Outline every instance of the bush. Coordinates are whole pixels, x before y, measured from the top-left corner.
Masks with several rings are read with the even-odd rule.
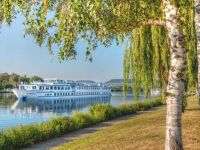
[[[53,128],[54,132],[53,137],[54,135],[59,136],[63,134],[65,134],[69,132],[74,130],[73,125],[74,125],[72,119],[66,116],[61,116],[63,117],[52,118],[49,123],[51,124],[49,125]]]
[[[6,149],[5,145],[6,147],[5,142],[5,138],[2,132],[0,132],[0,150],[2,150]]]
[[[135,114],[137,110],[137,106],[136,108],[134,104],[121,104],[118,108],[121,114],[122,117],[124,115]]]
[[[91,125],[95,124],[95,120],[93,120],[93,119],[89,114],[89,113],[78,112],[74,112],[72,116],[73,128],[75,130],[81,129],[82,128],[89,127]]]
[[[161,105],[165,103],[161,98],[157,98],[157,99],[147,101],[132,103],[134,104],[123,104],[117,107],[113,107],[112,105],[108,104],[100,104],[94,105],[89,108],[89,112],[86,113],[78,112],[73,113],[72,117],[69,117],[65,116],[53,118],[48,122],[44,122],[37,125],[31,125],[23,126],[15,128],[8,129],[4,132],[0,132],[0,150],[14,150],[29,146],[39,142],[47,140],[51,138],[60,136],[72,131],[81,129],[98,123],[104,121],[113,119],[122,116],[136,113],[136,111],[142,111]]]
[[[89,112],[95,119],[98,122],[109,120],[113,119],[120,116],[120,112],[119,109],[116,108],[109,104],[96,104],[98,105],[94,105],[90,107]]]

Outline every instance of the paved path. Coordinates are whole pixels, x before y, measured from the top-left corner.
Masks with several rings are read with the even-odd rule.
[[[24,150],[49,150],[53,148],[63,144],[77,139],[84,135],[90,134],[95,132],[106,128],[113,125],[118,124],[126,120],[133,118],[134,116],[149,112],[154,111],[161,107],[157,107],[150,110],[142,112],[137,112],[137,114],[130,115],[122,117],[112,120],[100,123],[94,126],[87,128],[72,132],[60,137],[54,138],[47,141],[36,144],[28,148],[21,149]]]

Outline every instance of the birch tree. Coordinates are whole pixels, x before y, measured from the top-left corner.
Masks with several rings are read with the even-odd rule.
[[[54,52],[53,45],[55,45],[59,48],[58,57],[60,61],[72,59],[75,59],[77,54],[76,51],[75,46],[79,39],[84,39],[87,43],[86,55],[91,62],[92,60],[92,52],[100,43],[106,46],[110,46],[115,39],[118,43],[119,42],[133,34],[133,29],[149,25],[162,26],[166,29],[170,47],[170,65],[167,86],[167,105],[166,128],[166,137],[165,148],[166,150],[177,149],[183,149],[181,131],[181,123],[182,103],[186,77],[186,49],[184,43],[184,36],[182,28],[182,21],[181,21],[179,8],[191,2],[187,0],[109,0],[58,0],[60,1],[52,0],[35,0],[31,1],[23,0],[18,1],[12,0],[7,1],[3,0],[3,6],[5,13],[5,18],[9,21],[11,14],[8,10],[13,10],[13,2],[15,2],[26,17],[26,21],[25,23],[27,27],[26,32],[27,35],[32,35],[40,46],[46,42],[47,46],[51,54]]]
[[[200,105],[200,0],[195,0],[195,19],[196,33],[197,49],[198,66],[198,77],[197,88],[197,92],[199,103]]]

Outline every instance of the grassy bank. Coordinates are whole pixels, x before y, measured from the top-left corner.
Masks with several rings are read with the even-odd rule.
[[[69,149],[71,150],[82,149],[80,150],[89,149],[101,150],[104,149],[110,149],[114,150],[115,149],[119,150],[124,149],[147,150],[145,149],[152,150],[160,150],[164,149],[165,135],[165,125],[166,107],[162,107],[157,110],[152,112],[136,116],[133,118],[108,128],[86,136],[82,136],[82,137],[76,140],[56,148],[53,150],[65,150]],[[183,116],[182,124],[183,126],[183,141],[185,150],[196,150],[200,148],[200,107],[196,98],[194,97],[188,97],[188,105]]]
[[[89,112],[85,113],[77,112],[72,115],[72,117],[65,117],[67,116],[62,117],[54,118],[47,122],[36,125],[23,126],[15,128],[9,129],[3,132],[0,132],[0,150],[14,150],[29,146],[34,144],[40,142],[69,133],[70,132],[77,130],[94,125],[100,122],[113,119],[122,116],[130,114],[134,114],[138,111],[148,110],[149,109],[163,104],[163,100],[158,98],[158,99],[131,104],[125,104],[121,105],[118,107],[114,107],[108,104],[98,104],[90,107]]]

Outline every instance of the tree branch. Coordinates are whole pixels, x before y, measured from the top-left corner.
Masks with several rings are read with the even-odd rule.
[[[113,32],[119,32],[117,33],[122,32],[126,32],[124,33],[132,31],[133,29],[149,25],[153,25],[164,26],[166,25],[166,21],[165,20],[157,19],[147,19],[149,20],[145,20],[137,23],[132,23],[128,24],[125,26],[117,26],[111,29]]]

